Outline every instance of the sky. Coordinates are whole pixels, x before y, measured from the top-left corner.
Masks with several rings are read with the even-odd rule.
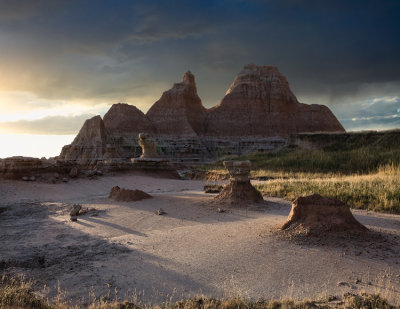
[[[221,100],[235,77],[245,64],[275,65],[288,80],[292,90],[301,103],[328,105],[347,130],[380,130],[400,127],[400,1],[378,0],[373,1],[287,0],[193,0],[189,1],[81,0],[0,0],[0,144],[0,157],[12,155],[53,156],[59,154],[62,145],[70,143],[86,119],[98,114],[104,115],[113,103],[127,102],[146,112],[156,100],[189,70],[195,75],[199,94],[205,107],[215,106]],[[20,149],[20,141],[28,139],[33,146]]]

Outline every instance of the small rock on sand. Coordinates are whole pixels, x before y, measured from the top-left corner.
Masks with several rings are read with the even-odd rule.
[[[137,201],[145,199],[151,198],[152,196],[140,190],[133,190],[121,188],[118,186],[114,186],[111,190],[109,196],[109,198],[113,199],[117,201],[123,201],[127,202],[132,201]]]
[[[167,213],[161,208],[159,209],[155,212],[157,215],[163,215]]]
[[[71,218],[74,217],[78,216],[82,207],[80,204],[74,204],[72,209],[70,213]],[[73,221],[75,220],[70,219]]]

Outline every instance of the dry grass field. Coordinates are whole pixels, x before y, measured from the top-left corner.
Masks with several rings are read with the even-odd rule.
[[[251,178],[263,181],[256,186],[265,195],[280,197],[291,200],[298,196],[315,193],[339,199],[353,208],[372,210],[377,212],[400,213],[400,141],[386,135],[371,141],[367,141],[351,136],[348,140],[330,144],[320,149],[287,148],[276,152],[250,154],[242,156],[230,156],[210,165],[197,167],[197,171],[206,175],[209,180],[222,179],[227,173],[221,162],[225,160],[250,160],[252,164]]]

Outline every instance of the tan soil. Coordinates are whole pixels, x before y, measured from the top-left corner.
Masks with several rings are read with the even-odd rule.
[[[96,180],[74,179],[67,183],[54,184],[5,180],[0,180],[0,274],[22,274],[35,281],[34,288],[40,295],[52,298],[58,294],[57,287],[65,293],[65,299],[82,304],[90,302],[91,297],[109,294],[111,299],[132,299],[134,295],[146,302],[159,303],[170,299],[174,300],[199,294],[218,297],[236,296],[272,299],[293,297],[295,299],[316,298],[326,295],[341,295],[347,292],[361,292],[379,293],[400,306],[400,216],[352,210],[356,219],[371,231],[382,236],[375,240],[371,238],[357,239],[338,238],[333,242],[298,243],[277,237],[276,232],[290,213],[291,204],[281,199],[265,198],[265,206],[255,208],[235,208],[219,213],[208,205],[215,195],[203,193],[204,182],[156,178],[125,174],[117,176],[104,176]],[[109,190],[115,185],[126,188],[135,188],[151,194],[154,198],[133,202],[119,202],[108,199]],[[75,203],[96,211],[78,217],[76,222],[70,221],[69,213]],[[167,213],[163,217],[154,213],[161,208]]]

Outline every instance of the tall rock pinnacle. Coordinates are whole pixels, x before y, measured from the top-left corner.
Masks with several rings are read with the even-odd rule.
[[[190,136],[203,134],[204,128],[204,122],[206,115],[206,110],[203,106],[200,99],[197,94],[197,90],[194,75],[189,71],[184,74],[181,83],[175,83],[171,89],[163,93],[161,97],[149,110],[146,115],[155,126],[158,134],[165,135]]]

